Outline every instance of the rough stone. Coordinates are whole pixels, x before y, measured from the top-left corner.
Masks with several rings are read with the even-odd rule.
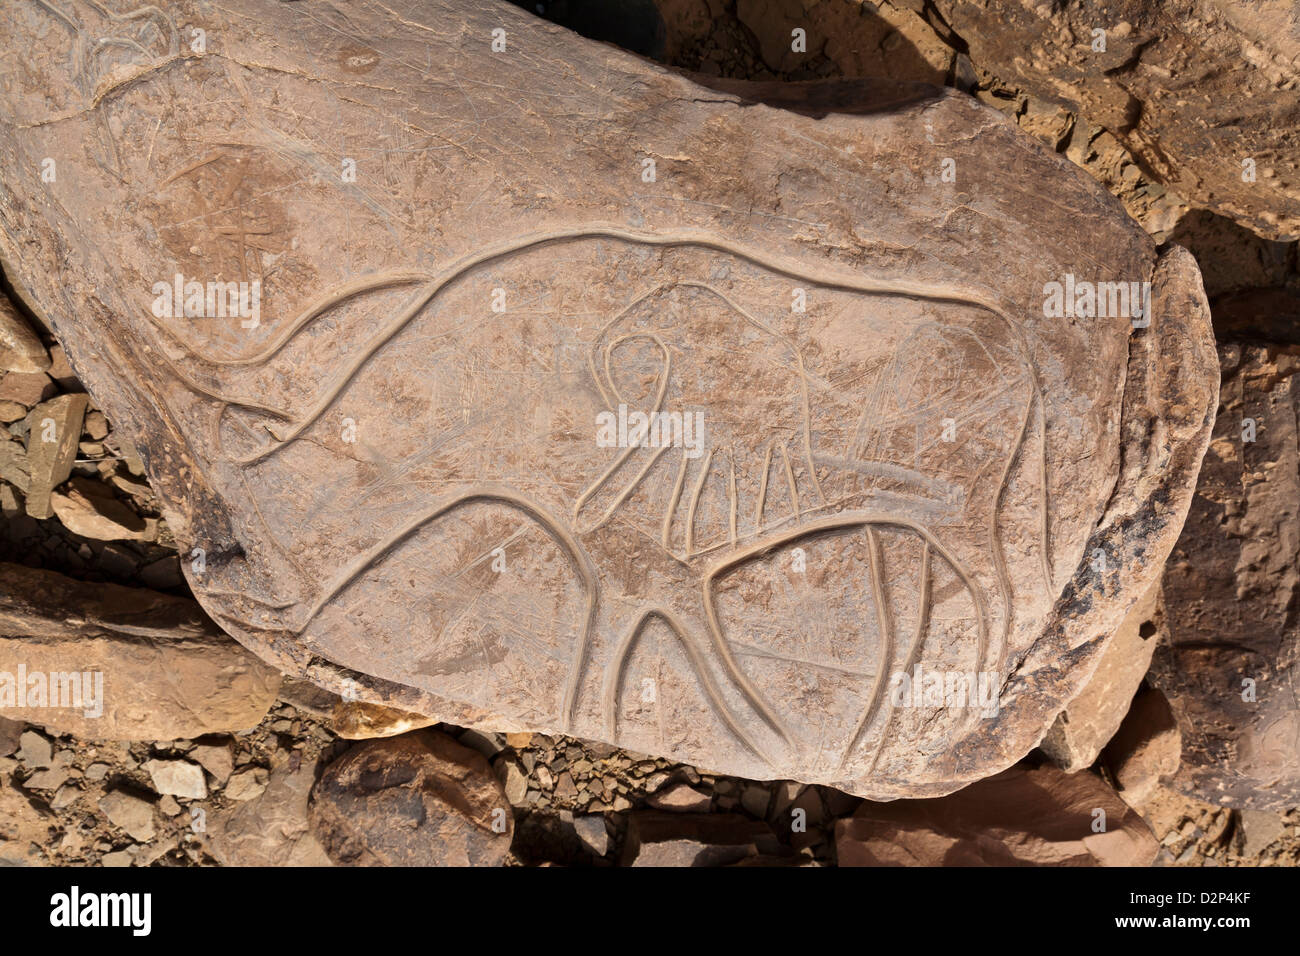
[[[52,508],[61,523],[71,532],[82,537],[105,541],[122,540],[140,540],[146,536],[146,523],[141,517],[114,497],[111,491],[101,482],[75,477],[68,484],[66,493],[55,492],[51,497]]]
[[[167,740],[248,729],[258,724],[275,698],[281,676],[220,632],[193,601],[141,589],[76,581],[55,573],[0,562],[0,673],[17,674],[21,666],[28,675],[76,673],[89,676],[76,685],[82,699],[78,706],[70,685],[59,684],[57,708],[52,690],[43,703],[30,698],[20,707],[16,685],[0,683],[0,713],[88,739]]]
[[[224,795],[229,799],[235,801],[245,801],[257,798],[266,790],[269,784],[269,773],[264,767],[251,767],[240,771],[231,776],[224,790]]]
[[[8,372],[0,380],[0,399],[16,403],[28,409],[53,396],[57,390],[49,376],[42,372]]]
[[[154,760],[146,761],[145,768],[157,793],[189,799],[204,799],[207,795],[207,788],[202,769],[199,765],[186,760]]]
[[[51,498],[53,489],[69,478],[75,458],[84,414],[88,401],[86,394],[58,395],[38,405],[28,414],[26,443],[30,483],[26,501],[28,514],[34,518],[49,518],[53,512]]]
[[[153,805],[147,800],[121,790],[114,790],[100,799],[99,806],[111,823],[124,831],[134,839],[140,842],[147,842],[155,836],[154,813]]]
[[[227,741],[220,744],[199,744],[188,754],[197,762],[212,776],[218,786],[224,785],[230,777],[233,767],[234,741]]]
[[[30,485],[30,470],[25,449],[20,442],[7,440],[0,435],[0,478],[12,485],[25,496],[28,492]]]
[[[1120,795],[1130,806],[1141,807],[1157,786],[1171,778],[1179,766],[1181,750],[1181,735],[1168,702],[1160,691],[1147,687],[1136,696],[1118,731],[1103,751],[1103,761],[1110,770]]]
[[[400,735],[409,731],[429,726],[437,721],[428,717],[377,704],[345,700],[337,703],[333,710],[331,729],[338,735],[347,739],[368,739]]]
[[[35,373],[44,372],[50,368],[51,360],[40,340],[6,295],[0,292],[0,370],[24,373]]]
[[[334,863],[350,865],[455,866],[499,864],[509,850],[514,820],[502,789],[483,756],[436,731],[421,730],[398,737],[383,738],[356,744],[327,767],[313,791],[310,817],[316,837]]]
[[[948,27],[969,44],[970,57],[1007,85],[1062,104],[1115,135],[1146,172],[1196,205],[1207,207],[1274,238],[1300,236],[1300,161],[1292,137],[1300,118],[1300,21],[1294,3],[1278,0],[1263,4],[1234,0],[1081,0],[1064,5],[1029,0],[935,0],[933,6]],[[1262,5],[1271,9],[1268,17],[1261,16]],[[1242,164],[1253,158],[1253,170]]]
[[[573,821],[572,826],[575,833],[586,849],[595,857],[603,858],[608,851],[610,840],[605,820],[602,814],[578,815]]]
[[[235,0],[223,5],[221,57],[169,52],[154,39],[214,20],[203,3],[181,0],[149,19],[153,36],[111,46],[133,77],[88,97],[68,63],[74,40],[42,12],[0,22],[0,43],[36,64],[0,91],[0,168],[31,169],[37,157],[83,151],[118,116],[158,137],[117,137],[113,156],[53,185],[13,176],[0,183],[0,252],[125,444],[137,448],[183,554],[202,547],[210,560],[191,582],[200,601],[240,641],[280,667],[368,700],[479,730],[562,732],[752,778],[801,778],[880,798],[942,794],[1008,766],[1034,746],[1081,685],[1131,605],[1148,590],[1181,525],[1215,405],[1218,378],[1202,288],[1189,254],[1156,246],[1101,187],[970,96],[937,88],[868,80],[784,88],[692,79],[539,23],[513,5],[458,0],[442,10],[349,9],[349,32],[368,38],[365,54],[293,3]],[[495,115],[528,150],[440,149],[441,168],[360,161],[356,179],[323,174],[318,146],[369,131],[460,137],[446,116]],[[179,274],[204,284],[243,274],[262,283],[257,316],[159,317],[155,284]],[[1006,687],[999,708],[894,704],[890,683],[920,665]],[[1114,285],[1099,318],[1056,316],[1046,285],[1152,282],[1150,327],[1136,328]],[[470,40],[500,27],[510,36],[508,56]],[[206,219],[193,210],[211,194],[232,198]],[[104,29],[124,40],[140,22],[113,21]],[[638,434],[638,417],[655,414],[655,436]]]
[[[1239,853],[1246,857],[1255,857],[1283,836],[1286,828],[1283,819],[1275,812],[1247,810],[1238,811],[1237,827],[1234,833],[1234,841]]]
[[[1162,613],[1159,607],[1159,590],[1158,585],[1132,608],[1099,658],[1097,668],[1081,691],[1058,717],[1039,746],[1062,769],[1074,772],[1090,767],[1119,728],[1147,671],[1158,640]]]
[[[22,732],[20,739],[19,759],[25,767],[32,769],[50,767],[52,758],[52,745],[48,738],[33,729]]]
[[[310,794],[317,775],[317,761],[292,762],[288,753],[277,750],[264,791],[253,798],[209,815],[207,839],[215,857],[226,866],[328,866],[333,864],[312,835],[307,816]]]
[[[656,809],[686,812],[708,812],[712,799],[709,794],[700,792],[683,782],[665,787],[649,796],[647,803]]]
[[[1213,804],[1260,810],[1282,810],[1300,805],[1300,701],[1293,672],[1300,654],[1300,623],[1294,615],[1300,576],[1300,444],[1297,434],[1300,394],[1300,349],[1228,344],[1220,348],[1223,378],[1221,407],[1186,526],[1163,574],[1169,636],[1157,649],[1149,678],[1169,700],[1181,731],[1181,766],[1169,785]]]
[[[838,859],[841,866],[1146,866],[1154,861],[1158,846],[1146,823],[1114,794],[1099,777],[1087,772],[1068,774],[1050,765],[1035,769],[1016,767],[937,800],[902,800],[887,804],[865,802],[851,819],[837,821],[835,830]]]

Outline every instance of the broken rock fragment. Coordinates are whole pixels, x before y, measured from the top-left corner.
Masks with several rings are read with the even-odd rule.
[[[51,365],[51,359],[39,339],[5,294],[0,291],[0,371],[25,373],[39,373],[47,371]]]
[[[27,416],[27,430],[26,447],[30,476],[26,502],[28,514],[34,518],[49,518],[52,513],[52,491],[69,477],[75,459],[88,398],[84,393],[57,396],[36,406]]]
[[[501,786],[483,756],[436,731],[422,730],[400,736],[368,741],[355,745],[327,767],[312,793],[310,816],[315,837],[334,863],[349,865],[458,866],[499,864],[509,850],[514,820]]]
[[[1156,246],[1101,187],[967,95],[920,85],[857,81],[780,90],[729,84],[721,91],[543,23],[511,4],[458,0],[439,8],[350,5],[348,34],[367,37],[366,53],[300,3],[180,0],[135,19],[85,23],[132,80],[86,90],[87,46],[43,5],[0,22],[0,43],[36,64],[0,90],[0,168],[33,169],[41,156],[66,157],[78,173],[49,184],[12,176],[0,183],[0,249],[125,447],[137,448],[182,553],[207,555],[191,584],[210,615],[263,658],[340,693],[472,729],[570,734],[750,778],[807,780],[878,798],[942,794],[1009,766],[1035,746],[1083,682],[1132,604],[1149,589],[1180,526],[1209,429],[1218,381],[1203,290],[1189,254]],[[378,129],[410,163],[357,162],[356,179],[323,173],[344,161],[320,150]],[[462,143],[464,115],[494,116],[526,150],[453,149],[424,151],[430,135]],[[222,36],[222,56],[197,55],[175,37],[203,26]],[[193,214],[211,196],[229,197],[211,219]],[[157,136],[103,139],[119,124]],[[505,54],[489,48],[496,29],[510,37]]]
[[[281,676],[219,631],[194,602],[141,589],[81,582],[51,572],[0,563],[0,715],[91,739],[166,740],[248,729],[258,724],[274,700]]]
[[[138,540],[144,538],[147,532],[146,521],[115,497],[104,483],[82,478],[73,478],[68,484],[66,492],[55,492],[51,497],[51,504],[55,515],[68,530],[80,536],[98,540]]]

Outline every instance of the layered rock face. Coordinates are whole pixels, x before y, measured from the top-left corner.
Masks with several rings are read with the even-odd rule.
[[[1300,22],[1294,4],[1274,0],[1258,3],[1241,0],[1113,0],[1050,4],[1019,0],[935,0],[933,7],[948,26],[969,43],[971,57],[1003,81],[1065,105],[1114,133],[1147,172],[1198,206],[1210,208],[1272,238],[1293,238],[1300,234],[1300,170],[1296,162],[1296,132],[1300,122]]]
[[[24,4],[0,23],[4,45],[28,50],[34,67],[4,85],[0,160],[7,168],[56,171],[0,184],[0,252],[29,304],[50,323],[93,397],[139,450],[184,554],[194,593],[219,623],[264,659],[343,694],[468,726],[564,732],[750,776],[827,782],[871,797],[938,795],[1005,768],[1034,746],[1095,668],[1109,636],[1152,585],[1182,523],[1217,401],[1218,373],[1198,271],[1182,249],[1159,251],[1101,188],[970,98],[933,88],[860,81],[798,92],[774,109],[743,90],[715,91],[494,4],[450,3],[397,14],[377,3],[336,10],[259,0],[235,0],[218,8],[183,2],[125,20]]]
[[[1296,431],[1300,405],[1300,349],[1235,343],[1220,348],[1224,376],[1221,409],[1185,530],[1169,560],[1164,582],[1169,623],[1169,641],[1157,649],[1150,678],[1168,696],[1182,732],[1182,759],[1174,785],[1209,802],[1253,810],[1286,809],[1300,803],[1300,697],[1295,670],[1300,649],[1295,607],[1300,568],[1300,457]]]

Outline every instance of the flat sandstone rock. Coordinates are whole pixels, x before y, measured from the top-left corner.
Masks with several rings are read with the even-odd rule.
[[[499,4],[287,4],[265,0],[171,4],[126,17],[23,1],[0,17],[0,43],[26,52],[0,84],[0,168],[30,172],[0,183],[0,253],[24,300],[56,331],[79,378],[144,461],[182,552],[198,600],[241,642],[281,668],[355,698],[485,730],[567,732],[748,777],[813,780],[877,798],[942,794],[1007,767],[1034,746],[1093,670],[1109,635],[1154,581],[1186,510],[1218,395],[1215,356],[1198,272],[1182,249],[1160,252],[1103,189],[968,96],[930,87],[861,81],[814,87],[712,89]]]

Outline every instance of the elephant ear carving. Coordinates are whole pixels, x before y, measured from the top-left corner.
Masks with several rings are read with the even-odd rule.
[[[808,387],[800,353],[781,333],[707,283],[683,280],[651,290],[612,319],[591,347],[591,371],[611,411],[644,412],[659,416],[646,441],[611,454],[603,471],[583,490],[574,515],[581,530],[597,529],[617,513],[685,560],[795,519],[800,510],[824,502],[810,456]]]

